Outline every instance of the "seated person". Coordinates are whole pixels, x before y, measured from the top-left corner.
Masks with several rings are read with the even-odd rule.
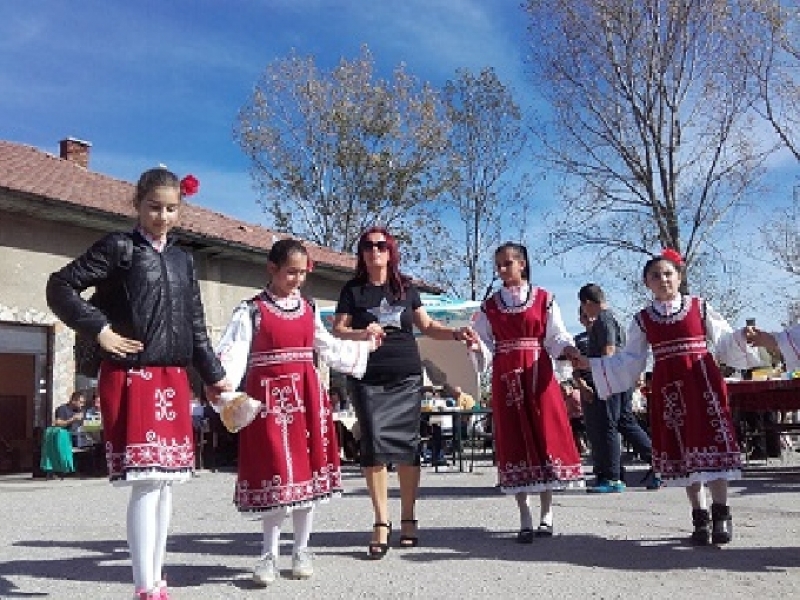
[[[54,425],[68,430],[71,436],[73,446],[79,446],[79,437],[80,429],[84,416],[85,397],[82,391],[74,391],[71,396],[69,402],[58,407],[55,412]]]

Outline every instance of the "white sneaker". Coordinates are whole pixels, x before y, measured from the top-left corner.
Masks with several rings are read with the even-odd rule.
[[[254,582],[260,586],[265,587],[271,584],[276,580],[277,574],[275,563],[275,557],[271,554],[264,554],[256,564],[254,568],[252,577]]]
[[[292,563],[292,576],[296,579],[307,579],[312,577],[313,573],[312,554],[308,549],[301,549],[293,554]]]

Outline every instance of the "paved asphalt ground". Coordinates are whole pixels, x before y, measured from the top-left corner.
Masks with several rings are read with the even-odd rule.
[[[260,549],[260,523],[241,517],[231,505],[233,473],[203,471],[191,482],[177,487],[167,570],[175,600],[262,598],[300,599],[409,598],[672,598],[800,598],[800,454],[750,471],[731,488],[731,500],[736,540],[726,548],[691,548],[686,541],[691,528],[690,510],[683,489],[664,489],[653,492],[636,485],[644,467],[632,467],[627,478],[634,484],[623,494],[593,496],[577,490],[557,494],[555,505],[556,536],[523,547],[512,540],[518,524],[515,503],[496,490],[494,469],[484,462],[472,473],[423,471],[423,493],[418,506],[422,546],[413,550],[392,549],[382,561],[365,560],[372,512],[364,484],[355,467],[346,466],[346,495],[318,508],[312,542],[316,574],[310,581],[296,581],[283,577],[267,590],[252,587],[249,572]],[[124,537],[124,516],[128,492],[111,487],[104,479],[33,480],[23,476],[0,479],[3,518],[0,522],[0,598],[131,599],[132,586]],[[289,519],[282,542],[281,570],[288,570],[291,536]],[[399,526],[399,501],[395,492],[392,498],[393,519]]]

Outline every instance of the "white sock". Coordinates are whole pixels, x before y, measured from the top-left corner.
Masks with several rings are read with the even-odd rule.
[[[146,481],[134,483],[131,487],[131,493],[128,505],[126,524],[128,544],[131,557],[133,576],[135,589],[149,591],[154,588],[156,575],[153,570],[153,559],[155,552],[157,533],[157,509],[160,491],[157,483]]]
[[[153,567],[154,569],[153,573],[157,583],[163,580],[163,567],[165,559],[168,533],[171,519],[172,507],[172,482],[163,482],[160,489],[157,507],[157,527],[155,551]]]
[[[262,517],[263,535],[262,555],[270,554],[276,558],[279,556],[279,546],[281,526],[286,516],[287,512],[285,508],[278,508],[263,513]]]
[[[515,498],[520,512],[520,529],[533,529],[532,515],[528,501],[528,494],[523,492],[515,494]]]
[[[542,523],[552,527],[553,523],[552,505],[553,495],[552,490],[547,490],[540,493],[540,523]]]
[[[307,508],[298,508],[293,510],[294,548],[293,552],[296,553],[307,548],[312,530],[314,507],[312,506]]]

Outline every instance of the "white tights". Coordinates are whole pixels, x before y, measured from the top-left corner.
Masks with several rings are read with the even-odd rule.
[[[528,493],[522,492],[514,495],[520,512],[521,529],[533,529],[533,521],[528,500]],[[553,496],[552,490],[540,491],[540,523],[552,526],[553,522],[552,506]]]
[[[279,556],[279,545],[281,526],[289,511],[287,508],[278,508],[264,513],[262,519],[264,537],[263,541],[262,554],[270,554],[274,557]],[[314,506],[309,507],[295,508],[291,510],[293,520],[294,538],[294,553],[307,548],[312,529]]]
[[[163,481],[142,481],[133,483],[127,511],[127,537],[131,560],[135,590],[152,590],[163,577],[162,571],[165,557],[168,531],[172,509],[172,483]]]

